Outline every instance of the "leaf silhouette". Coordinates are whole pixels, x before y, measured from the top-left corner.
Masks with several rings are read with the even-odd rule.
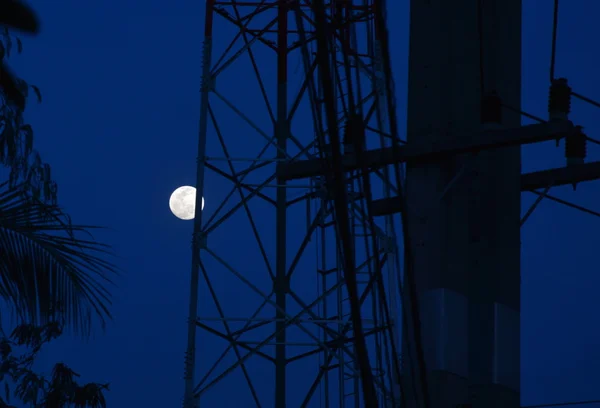
[[[0,0],[0,25],[29,33],[36,34],[39,32],[40,24],[35,12],[28,6],[21,2],[16,0]]]
[[[0,261],[0,296],[11,305],[23,322],[42,325],[55,320],[55,305],[60,304],[64,310],[60,313],[65,324],[80,334],[89,334],[92,315],[97,316],[103,326],[111,316],[108,309],[111,299],[107,286],[113,284],[111,276],[117,273],[116,267],[104,258],[111,254],[110,247],[77,235],[85,233],[91,237],[90,230],[98,227],[71,224],[68,218],[57,206],[45,204],[24,193],[25,184],[10,189],[7,182],[0,185],[0,247],[4,251]]]
[[[10,54],[11,41],[7,28],[15,29],[32,34],[38,34],[40,25],[39,21],[35,13],[30,7],[19,1],[15,0],[0,0],[0,25],[5,27],[6,48],[3,45],[2,56]],[[3,61],[0,66],[0,87],[6,95],[8,101],[13,104],[21,111],[25,109],[25,97],[19,89],[16,78],[12,73],[6,64]],[[23,46],[18,39],[17,44],[19,52]]]
[[[30,85],[31,89],[32,88],[36,95],[39,103],[43,102],[42,101],[42,96],[40,91],[38,87],[34,85]]]

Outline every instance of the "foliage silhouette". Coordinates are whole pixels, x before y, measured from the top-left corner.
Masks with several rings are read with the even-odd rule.
[[[106,408],[104,392],[108,390],[108,384],[90,383],[82,385],[78,384],[76,380],[79,375],[63,363],[55,364],[51,375],[47,377],[35,372],[33,368],[37,356],[44,345],[57,338],[62,334],[63,326],[59,321],[53,320],[42,326],[37,326],[28,324],[17,326],[8,337],[3,332],[0,341],[0,383],[4,383],[4,391],[0,398],[0,408],[16,408],[12,403],[17,400],[34,408]],[[15,352],[20,349],[25,350],[20,353]]]
[[[30,194],[26,184],[11,188],[7,182],[0,185],[0,249],[4,255],[0,257],[0,296],[12,305],[20,321],[43,325],[49,323],[53,317],[52,304],[59,303],[64,307],[65,322],[79,333],[89,334],[92,311],[99,317],[103,326],[111,316],[109,311],[110,295],[106,286],[112,283],[108,275],[116,272],[115,266],[103,258],[109,253],[109,247],[90,239],[81,238],[75,234],[85,233],[97,227],[71,224],[69,218],[55,205],[44,203]]]
[[[6,26],[0,34],[0,123],[0,164],[10,169],[9,181],[0,184],[0,297],[8,303],[22,323],[41,325],[49,323],[51,318],[50,305],[58,302],[64,306],[65,325],[81,334],[89,334],[92,314],[98,315],[103,326],[110,315],[108,308],[111,302],[106,286],[112,282],[109,277],[116,272],[114,265],[104,260],[109,253],[109,247],[95,242],[88,232],[96,227],[71,224],[70,218],[57,206],[57,186],[51,176],[50,166],[42,161],[40,155],[33,148],[33,128],[24,122],[23,113],[28,92],[31,88],[41,103],[41,94],[39,89],[11,75],[4,63],[16,43],[18,53],[23,49],[19,39],[11,36],[8,27],[31,33],[38,33],[39,24],[32,10],[14,0],[0,0],[0,25]],[[91,238],[81,238],[80,233],[87,233]],[[24,99],[15,103],[19,95]]]
[[[57,186],[50,178],[50,168],[48,164],[42,162],[40,155],[33,149],[33,128],[24,121],[23,114],[25,106],[25,98],[29,96],[29,89],[33,91],[40,103],[42,98],[39,88],[11,75],[7,77],[5,60],[10,57],[15,46],[18,53],[22,52],[23,47],[19,38],[12,36],[8,30],[7,25],[13,27],[29,26],[38,24],[23,22],[21,15],[34,14],[28,9],[15,12],[15,2],[11,0],[0,0],[0,25],[6,25],[0,31],[0,59],[3,63],[0,67],[0,163],[11,169],[10,180],[11,186],[15,186],[18,182],[26,180],[30,185],[32,194],[46,202],[51,202],[55,203]],[[22,103],[14,104],[15,96],[11,89],[18,91],[18,96],[23,98]],[[9,88],[5,87],[5,80],[9,80],[11,84]],[[5,24],[8,19],[13,24]]]
[[[109,316],[109,294],[104,284],[110,283],[106,273],[115,272],[114,266],[103,259],[109,248],[90,239],[79,238],[76,233],[87,232],[94,227],[71,224],[69,217],[58,208],[56,198],[57,186],[50,176],[50,166],[42,162],[38,153],[33,150],[33,132],[31,126],[23,122],[23,113],[29,88],[33,90],[41,103],[41,94],[39,89],[14,76],[4,61],[9,57],[13,43],[8,27],[35,34],[39,31],[39,22],[31,9],[16,0],[0,0],[0,25],[5,26],[0,43],[0,95],[3,99],[0,109],[0,164],[11,168],[9,182],[0,184],[0,296],[11,305],[19,320],[27,323],[17,326],[10,336],[0,336],[0,382],[4,382],[4,396],[0,398],[0,408],[16,408],[11,403],[11,396],[34,408],[106,408],[104,391],[108,390],[108,384],[89,383],[81,386],[75,380],[79,375],[62,363],[56,364],[49,379],[33,371],[33,364],[43,345],[60,336],[66,324],[83,334],[89,332],[92,311],[99,316],[103,324]],[[22,50],[21,41],[15,37],[18,53]],[[14,351],[20,348],[26,350],[18,356]]]
[[[21,2],[16,0],[0,0],[0,25],[5,26],[5,36],[8,32],[8,28],[15,29],[26,33],[35,34],[39,33],[39,22],[33,10]],[[25,107],[25,100],[26,96],[19,85],[19,81],[4,62],[5,50],[3,47],[0,51],[0,60],[2,60],[0,67],[0,87],[10,103],[15,105],[22,111]]]

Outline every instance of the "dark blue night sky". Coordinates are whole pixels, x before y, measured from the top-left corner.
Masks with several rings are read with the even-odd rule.
[[[167,2],[155,0],[110,2],[65,0],[58,2],[33,2],[44,24],[39,38],[25,38],[23,55],[12,58],[11,65],[23,78],[42,89],[43,104],[31,103],[26,114],[35,131],[35,143],[44,160],[50,163],[59,186],[59,201],[76,222],[110,227],[96,236],[114,246],[123,273],[114,292],[114,320],[103,335],[98,331],[88,343],[65,337],[48,348],[41,366],[63,360],[81,374],[84,380],[112,383],[107,402],[112,407],[173,407],[181,405],[190,265],[191,223],[176,219],[168,209],[168,197],[177,186],[194,184],[198,121],[204,0]],[[522,405],[593,399],[600,399],[600,363],[598,318],[600,277],[596,255],[600,219],[545,200],[522,229]],[[595,39],[600,38],[600,3],[584,0],[564,2],[560,11],[556,76],[567,77],[575,92],[600,100],[600,66]],[[553,3],[548,0],[523,0],[523,111],[546,118]],[[264,285],[267,275],[256,270],[260,258],[244,223],[233,220],[223,224],[210,237],[210,247],[248,275],[254,281]],[[407,82],[408,0],[387,1],[401,134],[404,133]],[[249,76],[250,64],[247,57],[233,64],[218,84],[220,93],[232,95],[258,123],[267,123],[256,85],[233,89],[226,78]],[[234,157],[254,157],[262,144],[261,135],[247,133],[221,106],[214,109],[231,141],[235,139]],[[255,406],[240,374],[202,399],[204,407]],[[551,143],[524,148],[523,172],[564,165],[564,150]],[[226,285],[231,276],[212,274],[228,315],[236,316],[258,301],[256,296]],[[600,211],[599,181],[579,185],[575,193],[570,186],[553,189],[553,195]],[[586,128],[587,134],[600,140],[599,109],[575,100],[571,119]],[[232,184],[207,171],[205,214],[210,215]],[[254,364],[250,370],[267,402],[272,398],[272,373],[269,365]],[[198,352],[209,365],[223,349],[203,333],[198,342]],[[223,47],[218,41],[230,41],[230,31],[220,31],[223,23],[215,25],[215,47]],[[297,365],[292,377],[298,379],[315,371],[315,365]],[[291,221],[290,228],[298,231],[294,246],[301,239],[307,226]],[[218,146],[214,132],[209,131],[208,154]],[[523,193],[523,212],[537,197]],[[600,148],[589,147],[589,159],[600,160]],[[292,59],[290,70],[301,76],[300,63]],[[273,219],[256,206],[256,219]],[[297,90],[300,82],[291,73],[290,88]],[[274,91],[275,76],[264,77]],[[264,245],[274,249],[274,233]],[[265,221],[261,228],[268,233],[272,225]],[[207,269],[217,271],[213,261],[207,261]],[[274,74],[275,65],[264,69]],[[300,265],[299,274],[310,267]]]

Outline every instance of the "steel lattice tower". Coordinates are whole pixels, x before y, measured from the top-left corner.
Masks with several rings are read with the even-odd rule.
[[[388,114],[394,110],[389,75],[384,75],[385,59],[380,45],[384,10],[373,0],[327,0],[315,15],[312,1],[206,1],[204,34],[196,208],[200,208],[200,197],[207,196],[207,208],[194,219],[188,345],[186,357],[184,408],[199,406],[204,395],[237,375],[248,383],[247,390],[218,387],[223,399],[244,393],[245,399],[236,399],[237,406],[292,406],[359,407],[363,400],[358,359],[372,368],[361,376],[372,384],[380,406],[397,406],[399,376],[398,279],[400,268],[395,227],[390,215],[375,221],[369,211],[373,199],[387,199],[396,191],[400,173],[397,163],[368,172],[359,160],[353,169],[343,171],[339,156],[396,145]],[[220,202],[204,186],[216,179],[231,186]],[[257,256],[251,260],[241,259],[235,243],[220,253],[227,240],[253,248]],[[220,225],[235,226],[236,238],[219,235]],[[309,175],[304,174],[303,163],[309,163]],[[244,299],[244,306],[234,305],[236,299]]]

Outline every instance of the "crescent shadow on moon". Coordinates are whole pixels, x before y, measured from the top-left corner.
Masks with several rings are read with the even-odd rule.
[[[195,216],[196,189],[191,186],[183,186],[176,189],[171,195],[169,201],[169,206],[173,214],[178,218],[184,220],[192,220]],[[204,198],[202,198],[202,210],[204,207]]]

